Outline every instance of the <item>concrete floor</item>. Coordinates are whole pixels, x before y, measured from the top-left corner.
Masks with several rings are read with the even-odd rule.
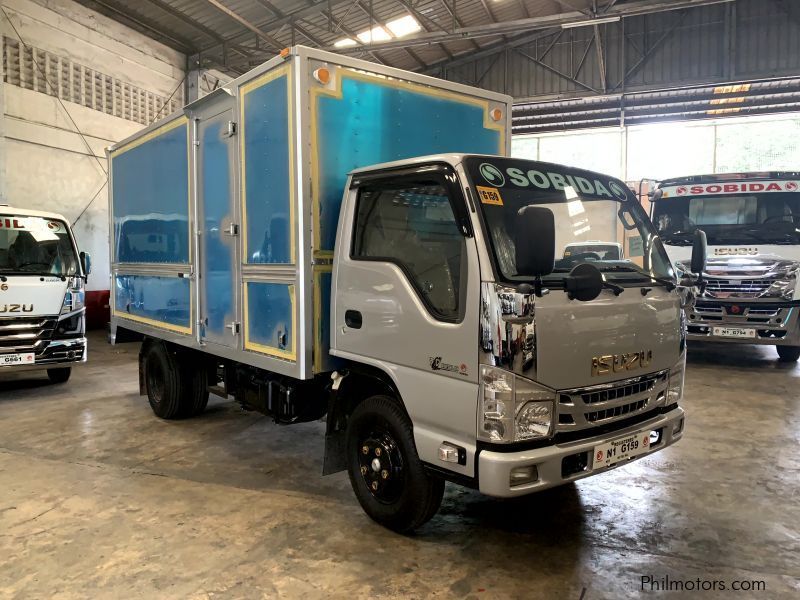
[[[664,595],[640,590],[642,576],[678,580],[765,581],[766,592],[666,594],[674,598],[797,598],[800,593],[800,453],[800,368],[777,364],[772,347],[696,346],[691,349],[686,394],[687,430],[683,440],[667,450],[615,471],[518,501],[498,501],[449,485],[441,512],[413,537],[400,537],[372,523],[360,510],[344,474],[321,478],[323,424],[278,427],[258,414],[242,412],[235,403],[214,398],[203,417],[180,422],[160,422],[137,392],[136,345],[109,347],[99,334],[91,339],[90,362],[65,385],[53,386],[40,376],[4,376],[0,391],[0,598],[151,597],[425,597],[610,599]]]

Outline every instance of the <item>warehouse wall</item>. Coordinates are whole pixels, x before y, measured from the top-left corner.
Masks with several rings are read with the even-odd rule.
[[[3,75],[0,126],[0,198],[15,206],[60,212],[74,223],[80,248],[92,254],[95,269],[89,280],[89,290],[109,290],[107,170],[105,148],[182,105],[185,56],[126,27],[69,0],[1,0],[5,14],[0,13],[0,31],[3,37]]]

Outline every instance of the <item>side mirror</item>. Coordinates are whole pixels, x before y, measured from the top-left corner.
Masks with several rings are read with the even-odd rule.
[[[661,200],[663,196],[663,190],[661,189],[657,189],[649,193],[651,203],[652,202],[657,202]]]
[[[91,257],[88,253],[84,252],[80,252],[80,255],[79,255],[83,273],[84,273],[84,276],[88,276],[91,272]]]
[[[518,211],[514,231],[516,269],[518,275],[539,278],[553,272],[555,260],[555,225],[553,212],[548,208],[532,206],[526,206]]]
[[[585,302],[593,300],[598,297],[605,285],[603,276],[599,269],[590,263],[582,263],[575,266],[564,280],[565,290],[570,300],[574,299]]]
[[[705,232],[699,229],[694,232],[691,260],[691,272],[695,275],[702,276],[706,269],[707,257],[707,240]]]

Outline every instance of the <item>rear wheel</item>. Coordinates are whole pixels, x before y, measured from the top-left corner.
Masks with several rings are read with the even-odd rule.
[[[59,368],[47,369],[47,375],[51,382],[55,384],[64,383],[68,381],[71,375],[71,368],[67,367],[68,368]]]
[[[429,475],[425,470],[415,449],[411,423],[399,404],[388,396],[377,395],[369,398],[356,407],[349,419],[347,434],[348,471],[352,487],[359,502],[364,510],[372,519],[388,528],[402,533],[411,531],[425,523],[438,511],[444,493],[444,481]]]
[[[206,407],[209,396],[207,383],[208,377],[204,364],[200,361],[193,361],[190,353],[173,353],[162,343],[153,343],[148,348],[144,357],[145,377],[145,388],[151,408],[156,415],[164,419],[176,419],[195,416],[203,412]]]
[[[777,345],[776,349],[779,356],[779,360],[782,362],[797,362],[800,358],[800,346],[789,346]]]

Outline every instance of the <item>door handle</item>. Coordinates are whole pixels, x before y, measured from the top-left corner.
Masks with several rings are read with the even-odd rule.
[[[345,324],[349,327],[355,329],[361,329],[363,320],[361,312],[354,310],[347,310],[345,313]]]

